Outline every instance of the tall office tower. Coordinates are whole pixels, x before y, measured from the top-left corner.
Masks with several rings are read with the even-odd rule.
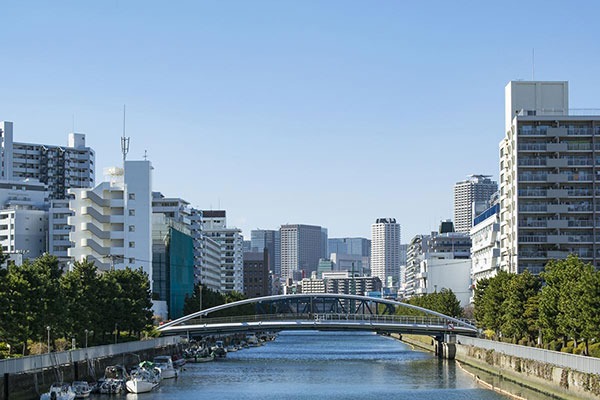
[[[371,227],[371,275],[379,278],[385,287],[397,285],[400,275],[400,251],[401,231],[400,224],[397,223],[395,218],[379,218]],[[388,277],[392,280],[391,285],[390,284]]]
[[[199,282],[202,274],[203,263],[202,252],[203,243],[202,239],[202,211],[198,209],[191,207],[189,202],[180,198],[171,198],[165,197],[161,192],[152,192],[152,214],[162,214],[166,217],[184,226],[189,232],[193,241],[194,263],[194,272],[195,282]]]
[[[295,225],[281,225],[280,230],[281,254],[281,278],[291,278],[304,276],[309,277],[312,271],[317,271],[322,252],[323,232],[321,226],[302,225],[299,224]]]
[[[522,272],[526,269],[535,274],[541,272],[548,260],[565,258],[569,253],[576,254],[585,261],[600,267],[600,255],[596,239],[600,222],[597,212],[600,208],[598,181],[600,169],[597,155],[600,148],[600,116],[583,115],[579,112],[569,113],[568,82],[520,81],[510,81],[505,89],[505,137],[500,143],[500,180],[501,184],[500,227],[500,268],[510,272]]]
[[[497,182],[491,180],[489,175],[469,175],[466,180],[457,182],[454,187],[454,223],[456,231],[468,234],[472,226],[473,214],[473,202],[489,201],[490,197],[498,190],[498,186]]]
[[[221,247],[221,292],[227,292],[236,291],[243,294],[243,237],[240,229],[232,227],[228,228],[226,222],[226,210],[205,210],[203,213],[203,234],[218,242]]]
[[[332,253],[341,254],[346,254],[359,255],[363,257],[370,257],[371,249],[371,240],[364,238],[357,237],[359,238],[332,238],[328,239],[328,254],[331,255]]]
[[[320,258],[328,259],[328,253],[327,249],[328,245],[328,232],[327,228],[325,228],[321,227],[321,244],[320,248],[321,248]]]
[[[261,252],[266,248],[268,251],[268,270],[273,272],[273,275],[280,276],[280,252],[279,231],[273,230],[251,230],[251,247],[253,252]]]
[[[36,179],[48,185],[50,199],[64,199],[69,188],[88,188],[94,186],[94,151],[85,145],[85,135],[78,133],[69,133],[68,146],[60,146],[17,142],[13,142],[13,122],[3,121],[0,124],[0,179],[7,180],[21,180],[29,178]]]
[[[73,196],[68,203],[73,215],[68,217],[68,224],[74,227],[69,236],[74,246],[68,249],[68,255],[76,261],[81,261],[86,258],[94,262],[100,270],[118,269],[127,266],[133,268],[143,268],[152,283],[152,227],[151,223],[152,207],[151,197],[152,189],[152,166],[150,161],[126,161],[124,167],[107,168],[104,173],[111,179],[90,189],[69,189],[69,194]]]

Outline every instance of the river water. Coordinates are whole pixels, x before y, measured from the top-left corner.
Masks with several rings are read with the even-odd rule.
[[[412,350],[409,346],[394,339],[369,333],[282,332],[276,340],[261,347],[247,349],[228,354],[227,358],[210,363],[196,364],[187,364],[177,380],[166,380],[152,393],[137,395],[127,395],[127,400],[138,398],[145,400],[172,399],[207,399],[230,400],[288,399],[292,400],[317,399],[359,399],[364,400],[415,399],[506,399],[501,395],[480,387],[453,362],[441,360],[429,353]]]

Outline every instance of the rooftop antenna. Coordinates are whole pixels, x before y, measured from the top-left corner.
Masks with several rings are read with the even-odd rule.
[[[125,137],[125,129],[126,111],[126,107],[124,104],[123,109],[123,133],[121,139],[121,148],[123,156],[123,168],[125,167],[125,163],[127,154],[129,151],[129,147],[130,139],[129,137]]]
[[[532,48],[532,80],[535,80],[535,50],[536,49]]]
[[[145,161],[146,159],[147,161],[147,156],[148,158],[147,154],[147,150],[144,150],[144,156],[143,156]]]

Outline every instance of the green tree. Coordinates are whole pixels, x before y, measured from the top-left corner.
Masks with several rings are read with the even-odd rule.
[[[485,290],[481,300],[481,322],[483,327],[494,331],[498,336],[500,332],[504,313],[502,306],[506,298],[506,288],[507,284],[511,278],[511,275],[503,271],[499,271],[497,275],[492,278],[490,278],[488,286]]]
[[[488,286],[489,286],[490,280],[489,278],[485,278],[478,281],[474,291],[474,317],[476,321],[477,325],[481,327],[483,322],[484,316],[483,297]]]
[[[505,280],[503,283],[504,294],[505,298],[502,304],[501,329],[504,336],[513,337],[514,343],[518,339],[525,336],[529,336],[528,323],[524,316],[526,305],[530,298],[534,297],[538,294],[541,284],[540,280],[526,270],[522,273],[517,275],[510,275],[509,279]]]

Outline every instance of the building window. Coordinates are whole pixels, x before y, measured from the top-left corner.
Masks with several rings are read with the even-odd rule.
[[[129,242],[129,248],[135,248],[135,242]]]
[[[135,194],[133,193],[129,193],[129,200],[135,200]]]
[[[129,262],[130,264],[134,264],[135,262],[135,258],[129,258]]]
[[[135,211],[134,209],[130,209],[129,212],[129,216],[135,216]]]
[[[134,225],[130,225],[129,228],[129,232],[135,232],[135,227]]]

